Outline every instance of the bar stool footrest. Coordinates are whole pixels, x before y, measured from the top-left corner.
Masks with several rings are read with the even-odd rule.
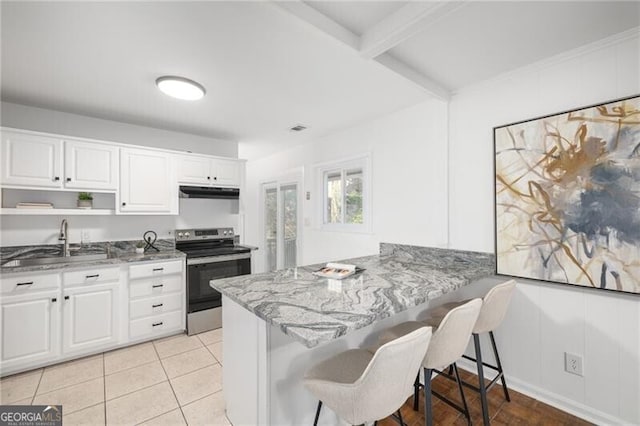
[[[483,361],[482,364],[483,366],[488,367],[496,371],[500,371],[500,368],[496,366],[494,366]],[[475,363],[477,363],[477,359],[467,355],[463,355],[462,357]]]
[[[441,394],[431,388],[431,394],[461,413],[470,421],[470,413],[464,407],[457,404]],[[443,371],[432,369],[432,371],[436,373],[437,376],[440,375],[454,382],[458,382],[455,376],[450,375]],[[426,386],[418,381],[413,385],[417,386],[417,390],[423,389],[424,390]],[[465,385],[466,383],[460,379],[459,387]]]
[[[486,391],[488,391],[496,384],[498,380],[502,378],[503,374],[504,373],[499,373],[498,375],[494,377],[486,387]],[[480,389],[476,386],[464,381],[462,381],[462,385],[473,390],[480,393]]]
[[[467,414],[462,406],[459,405],[449,399],[448,398],[433,390],[432,389],[432,394],[445,403],[458,411],[466,416],[467,416]]]

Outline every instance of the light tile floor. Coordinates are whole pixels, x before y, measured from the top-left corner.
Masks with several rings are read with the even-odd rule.
[[[0,381],[0,403],[5,404],[63,404],[63,425],[186,425],[231,425],[225,415],[225,408],[222,390],[222,328],[193,336],[178,335],[7,377]]]

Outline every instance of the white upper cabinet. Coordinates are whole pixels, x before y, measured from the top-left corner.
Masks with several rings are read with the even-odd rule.
[[[219,185],[222,186],[240,186],[240,162],[234,160],[212,159],[211,165],[212,175],[212,184],[215,186]]]
[[[5,186],[77,190],[115,191],[117,189],[118,147],[114,145],[76,140],[66,140],[42,135],[2,130],[2,175],[1,184]]]
[[[78,141],[65,141],[65,180],[64,184],[65,188],[73,189],[96,190],[117,190],[118,153],[118,148],[112,145]]]
[[[3,130],[1,142],[2,162],[1,166],[2,170],[1,182],[3,185],[29,187],[62,188],[62,140],[56,138],[8,131]]]
[[[116,214],[153,214],[178,215],[178,186],[183,185],[238,188],[241,183],[241,176],[244,170],[244,162],[234,159],[217,158],[210,155],[173,153],[169,151],[79,138],[70,138],[18,129],[0,128],[0,186],[10,189],[42,190],[53,191],[114,192],[116,201]],[[6,207],[1,214],[17,214],[18,210]],[[86,211],[91,214],[101,209]],[[61,210],[73,210],[57,207]],[[34,210],[25,212],[33,214]]]
[[[173,165],[173,157],[167,153],[153,150],[122,148],[121,152],[120,165],[120,187],[118,213],[157,214],[178,214],[178,200],[177,187]]]
[[[232,159],[228,160],[194,155],[177,156],[178,166],[178,182],[181,184],[192,185],[215,186],[225,186],[238,187],[240,184],[240,162]]]
[[[177,156],[178,168],[178,182],[182,184],[189,184],[208,185],[211,181],[211,161],[208,157],[196,156]]]

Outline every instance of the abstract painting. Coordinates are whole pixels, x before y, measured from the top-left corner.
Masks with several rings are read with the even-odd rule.
[[[640,294],[640,95],[602,104],[494,128],[495,166],[495,218],[497,274],[631,293]]]

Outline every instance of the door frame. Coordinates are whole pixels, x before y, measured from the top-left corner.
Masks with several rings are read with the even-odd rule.
[[[261,180],[259,183],[259,195],[258,222],[259,240],[263,248],[260,259],[261,272],[267,272],[266,258],[267,254],[264,237],[265,233],[265,190],[268,186],[277,188],[277,212],[278,222],[280,222],[281,214],[280,187],[293,184],[297,184],[297,218],[296,259],[297,266],[301,264],[303,253],[303,216],[304,170],[302,167],[274,177],[270,179]]]

